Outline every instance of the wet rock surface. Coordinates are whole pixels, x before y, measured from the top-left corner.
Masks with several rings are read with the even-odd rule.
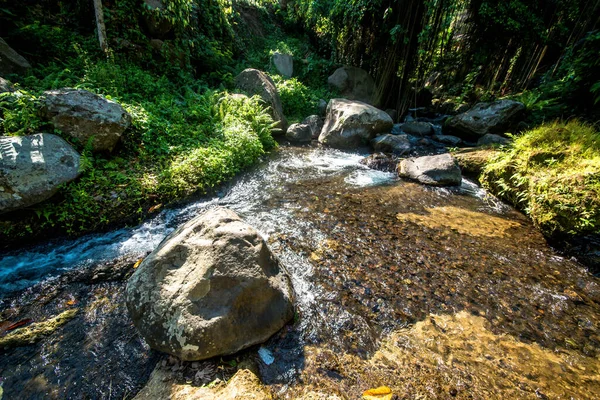
[[[179,228],[163,241],[159,247],[144,260],[127,283],[127,305],[135,325],[152,348],[174,355],[183,360],[201,360],[217,356],[232,354],[266,340],[289,321],[293,316],[293,295],[288,276],[257,231],[241,220],[235,212],[225,208],[216,208],[202,214]]]
[[[401,161],[398,166],[398,176],[412,179],[424,184],[438,186],[456,186],[461,184],[461,171],[457,162],[449,153],[445,154],[406,159]]]
[[[5,399],[46,399],[128,397],[140,390],[147,380],[158,359],[158,354],[150,350],[136,330],[128,316],[124,300],[124,278],[132,273],[135,260],[124,259],[67,273],[60,277],[35,286],[17,295],[0,299],[0,321],[13,323],[26,322],[23,327],[7,332],[5,324],[0,323],[0,339],[27,329],[34,330],[37,325],[45,325],[49,328],[34,340],[0,349],[0,373]],[[48,324],[58,317],[62,317],[61,323]]]
[[[241,356],[191,363],[161,358],[161,367],[174,370],[177,385],[198,387],[218,379],[227,381],[237,369],[228,365],[248,357],[259,363],[260,378],[275,399],[360,398],[365,390],[387,385],[398,398],[443,398],[484,399],[598,397],[598,357],[600,353],[600,281],[579,264],[557,254],[525,216],[502,204],[465,179],[459,188],[432,187],[393,178],[394,174],[371,170],[358,163],[365,155],[302,147],[282,148],[268,162],[241,177],[218,201],[234,208],[266,237],[273,251],[290,272],[297,298],[297,318],[260,347],[247,349]],[[25,358],[14,349],[0,354],[0,371],[6,396],[23,393],[32,378],[41,375],[35,382],[57,382],[53,366],[60,366],[60,374],[83,377],[83,363],[92,384],[79,385],[77,379],[61,380],[62,392],[101,399],[112,378],[113,397],[126,398],[124,386],[142,388],[157,361],[141,373],[121,358],[100,371],[106,378],[96,376],[93,358],[88,355],[70,363],[55,361],[47,367],[36,353],[48,348],[71,349],[85,355],[87,348],[58,331],[33,347]],[[102,279],[120,279],[120,266],[81,274],[78,283],[90,297],[100,287],[116,288],[117,282]],[[0,303],[0,314],[14,323],[27,314],[10,314],[26,299],[33,300],[31,288]],[[121,354],[122,342],[138,344],[125,334],[111,345],[109,355]],[[129,320],[116,318],[113,329],[133,329]],[[14,368],[33,355],[26,368],[36,368],[30,375]],[[125,314],[122,297],[111,298],[111,304]],[[57,315],[65,308],[50,309],[37,320]],[[60,329],[72,329],[81,314]],[[133,259],[122,269],[131,274]],[[44,308],[45,298],[40,297],[36,307]],[[37,294],[52,292],[47,289],[32,289]],[[136,359],[136,365],[147,365]]]
[[[386,134],[377,137],[371,140],[371,145],[375,151],[392,153],[400,155],[410,152],[412,148],[412,144],[407,135],[398,135]]]

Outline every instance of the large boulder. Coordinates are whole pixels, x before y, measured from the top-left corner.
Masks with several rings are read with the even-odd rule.
[[[16,210],[36,204],[53,196],[58,190],[61,185],[76,179],[79,175],[80,155],[65,141],[56,135],[44,133],[25,136],[6,136],[0,137],[0,213]]]
[[[412,179],[424,184],[436,186],[451,186],[460,185],[462,180],[460,167],[455,159],[449,153],[439,155],[419,157],[402,160],[398,165],[398,176]]]
[[[258,232],[242,221],[236,213],[224,208],[216,208],[208,211],[180,227],[162,242],[160,246],[143,261],[128,282],[126,290],[126,303],[135,326],[152,348],[174,355],[183,360],[201,360],[220,355],[232,354],[250,346],[263,342],[286,324],[293,316],[293,294],[289,278]]]
[[[364,102],[368,104],[374,104],[375,98],[375,84],[374,80],[366,70],[354,67],[346,66],[337,69],[332,75],[328,77],[328,84],[335,89],[339,91],[342,96],[351,100],[356,100]]]
[[[412,145],[407,135],[400,135],[384,134],[386,135],[381,135],[375,138],[370,142],[372,146],[375,151],[390,153],[400,155],[404,154],[408,152],[412,149]]]
[[[284,115],[280,97],[273,81],[268,75],[261,71],[250,68],[241,72],[235,79],[235,84],[237,88],[250,94],[251,95],[259,95],[270,107],[270,111],[275,121],[278,122],[277,126],[283,134],[287,129],[288,123]]]
[[[501,100],[489,103],[479,103],[469,110],[450,119],[447,123],[447,128],[455,135],[465,139],[476,139],[490,133],[503,133],[515,120],[522,112],[525,108],[523,104],[519,102],[510,100]]]
[[[385,112],[367,104],[359,101],[353,101],[345,99],[331,99],[327,108],[326,119],[319,138],[319,142],[326,145],[337,148],[351,148],[366,144],[378,134],[383,133],[389,133],[393,126],[393,122],[390,116]]]
[[[0,75],[5,76],[11,74],[23,74],[27,72],[31,67],[28,61],[13,49],[0,37]]]
[[[50,120],[55,127],[85,144],[91,139],[92,148],[96,151],[112,151],[120,139],[122,134],[131,125],[131,116],[117,103],[85,90],[67,88],[45,92],[42,105],[42,112],[46,118]]]
[[[293,74],[293,57],[288,54],[282,54],[277,52],[273,54],[272,59],[274,65],[277,70],[283,77],[287,78],[291,78]]]

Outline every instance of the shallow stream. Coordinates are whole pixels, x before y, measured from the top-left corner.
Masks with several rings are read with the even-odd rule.
[[[226,379],[241,357],[257,360],[261,377],[276,398],[359,398],[364,390],[386,384],[401,398],[600,398],[600,281],[575,261],[559,257],[524,216],[490,196],[467,179],[459,189],[433,188],[397,179],[394,174],[370,170],[358,163],[365,155],[310,147],[302,148],[283,147],[214,198],[163,211],[140,226],[66,241],[57,241],[0,255],[0,339],[13,324],[42,322],[63,314],[65,321],[48,323],[52,331],[32,344],[0,349],[0,382],[5,398],[131,398],[143,387],[157,362],[173,362],[146,347],[128,319],[123,297],[125,280],[133,271],[135,262],[153,250],[173,229],[211,206],[230,207],[261,232],[290,274],[297,297],[297,319],[262,346],[228,358],[178,366],[181,379],[200,386],[216,378]]]

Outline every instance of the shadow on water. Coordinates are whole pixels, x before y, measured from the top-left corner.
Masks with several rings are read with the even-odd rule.
[[[1,318],[14,322],[26,317],[40,322],[73,307],[80,310],[72,320],[36,344],[9,349],[1,355],[0,372],[6,394],[30,390],[25,398],[50,397],[101,398],[126,397],[141,387],[157,361],[178,373],[181,381],[199,385],[215,377],[228,378],[227,362],[246,357],[259,362],[261,377],[277,398],[298,398],[309,392],[336,394],[343,398],[358,398],[364,389],[382,384],[401,389],[409,396],[491,398],[480,391],[483,377],[477,376],[477,363],[498,362],[484,372],[491,376],[487,389],[517,397],[535,392],[535,385],[547,384],[557,369],[539,370],[524,382],[517,382],[528,362],[526,357],[512,364],[500,363],[502,351],[532,354],[542,367],[553,352],[566,352],[584,365],[600,355],[600,284],[578,263],[559,257],[524,216],[492,198],[468,180],[458,189],[430,188],[397,179],[393,174],[369,170],[359,164],[362,155],[310,148],[283,148],[266,162],[238,179],[216,199],[167,211],[137,228],[113,232],[111,241],[104,236],[89,236],[85,247],[66,242],[49,250],[10,255],[14,275],[28,277],[17,293],[0,301]],[[153,249],[174,227],[214,204],[232,208],[263,235],[290,274],[295,291],[297,318],[263,345],[229,359],[198,363],[181,363],[152,353],[134,331],[123,304],[124,278],[131,273],[134,261]],[[548,388],[549,393],[570,393],[560,378]],[[28,289],[21,289],[44,277],[44,271],[60,276]],[[420,348],[434,338],[446,348]],[[449,361],[445,371],[438,360],[460,360],[460,368]],[[472,338],[488,338],[485,349]],[[10,289],[10,279],[4,278],[0,284]],[[589,389],[600,393],[600,382]],[[586,371],[595,371],[593,362]]]

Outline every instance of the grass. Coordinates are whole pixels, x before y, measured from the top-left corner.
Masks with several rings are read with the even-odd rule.
[[[94,154],[86,145],[58,132],[82,154],[82,174],[79,179],[64,186],[52,199],[16,213],[2,215],[0,222],[0,238],[7,243],[55,232],[62,234],[76,235],[127,223],[137,223],[149,213],[168,203],[193,194],[205,193],[254,163],[264,154],[277,146],[270,133],[274,122],[258,97],[247,99],[230,97],[227,91],[208,89],[203,83],[184,74],[175,78],[155,74],[135,65],[108,60],[90,61],[83,55],[69,61],[67,66],[61,69],[53,65],[40,68],[21,82],[20,94],[0,94],[0,132],[7,135],[22,135],[40,132],[53,132],[52,127],[38,117],[39,97],[43,90],[67,86],[87,89],[119,102],[132,116],[132,128],[126,131],[118,148],[110,154]]]
[[[523,134],[515,139],[512,145],[492,158],[484,169],[481,178],[483,185],[494,193],[526,212],[547,237],[558,237],[565,235],[600,233],[600,134],[593,126],[573,120],[569,122],[557,122],[544,124]]]

